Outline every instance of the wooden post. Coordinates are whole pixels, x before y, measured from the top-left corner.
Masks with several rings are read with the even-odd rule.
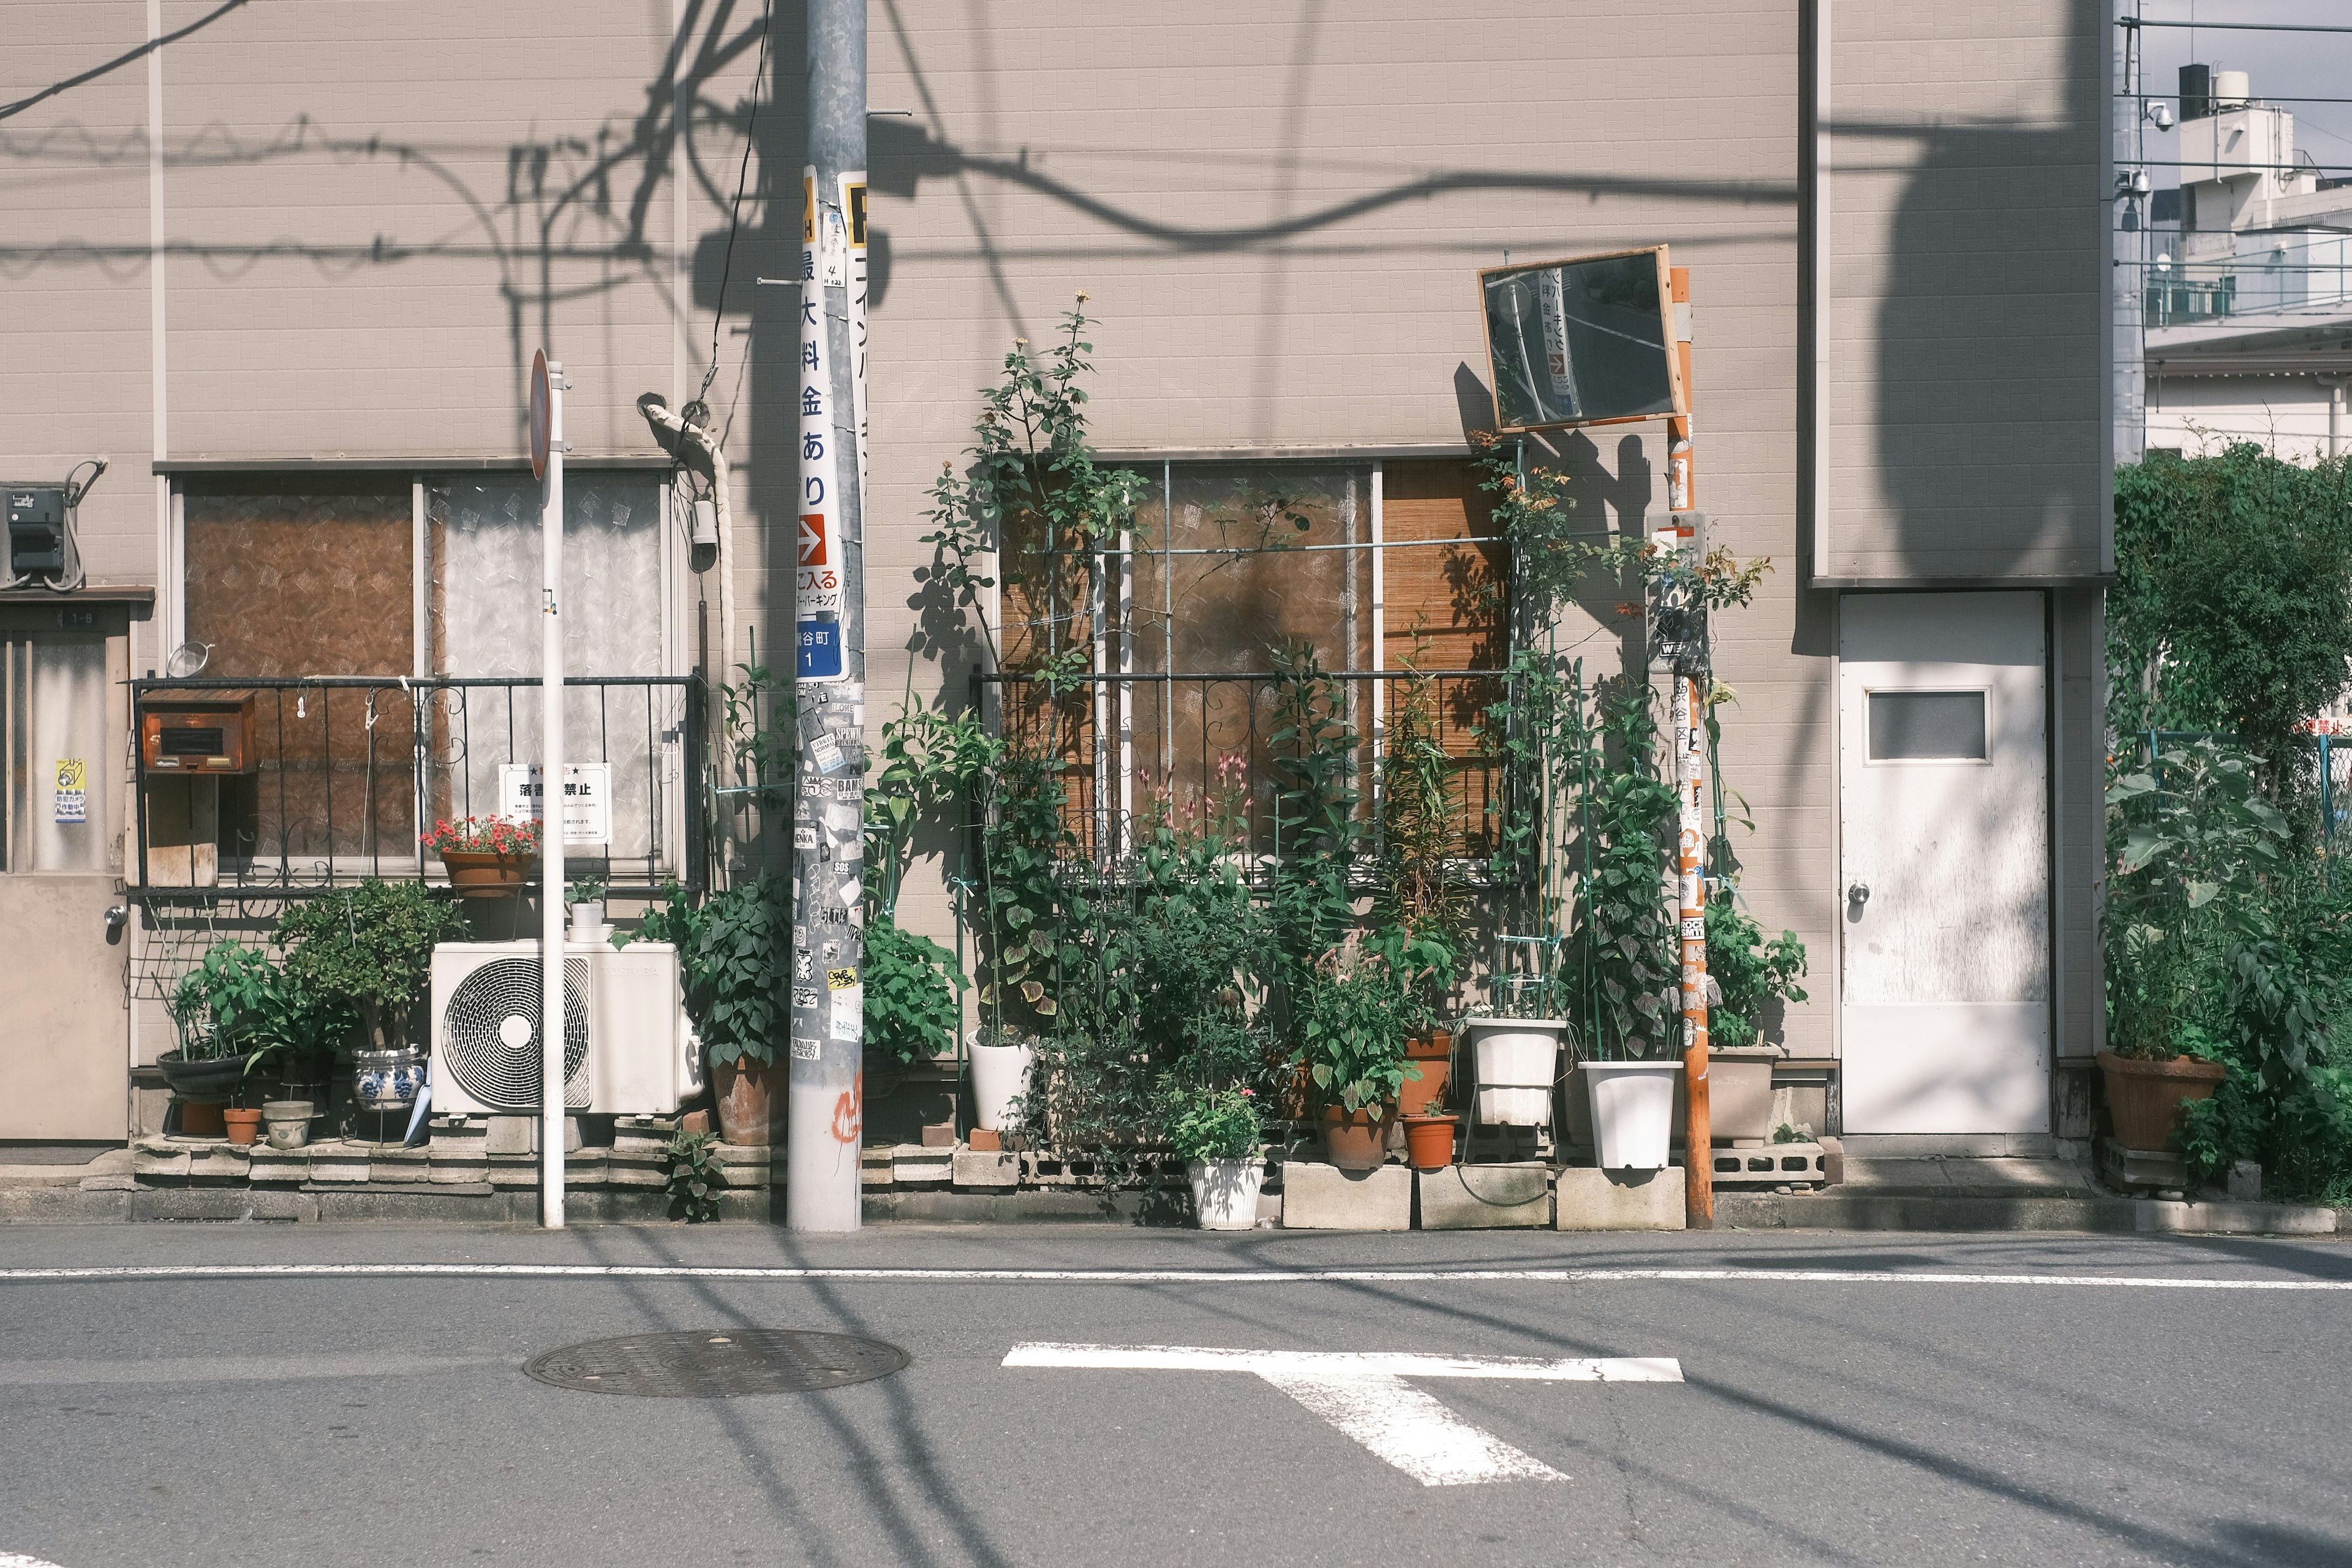
[[[1677,840],[1678,931],[1685,1096],[1685,1224],[1692,1228],[1711,1228],[1714,1218],[1708,1067],[1709,1047],[1704,893],[1705,826],[1703,797],[1706,700],[1704,676],[1686,667],[1675,671],[1671,710],[1678,810]],[[1696,572],[1704,546],[1697,534],[1695,445],[1689,418],[1675,417],[1668,422],[1669,497],[1684,571]],[[1689,270],[1679,267],[1669,269],[1677,363],[1688,406],[1695,407]]]

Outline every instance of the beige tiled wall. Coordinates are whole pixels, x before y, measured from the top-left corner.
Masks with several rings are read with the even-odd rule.
[[[1727,761],[1756,816],[1747,889],[1761,920],[1806,938],[1818,981],[1791,1043],[1826,1047],[1835,915],[1832,610],[1799,556],[1799,33],[1792,0],[1710,0],[1676,17],[1589,0],[1079,7],[1055,0],[876,0],[871,8],[874,487],[866,531],[875,721],[903,689],[925,494],[1014,337],[1042,344],[1078,289],[1092,293],[1097,436],[1119,450],[1457,445],[1486,395],[1474,270],[1502,262],[1668,241],[1695,275],[1702,500],[1723,542],[1776,563],[1757,604],[1719,628]],[[751,95],[761,99],[711,394],[739,468],[731,569],[747,614],[729,662],[786,646],[788,610],[767,606],[792,509],[791,301],[752,281],[795,268],[803,49],[796,6],[782,5],[767,82],[757,84],[756,8],[658,0],[421,1],[242,7],[163,52],[169,454],[497,454],[520,447],[523,368],[542,343],[571,370],[571,438],[583,454],[651,450],[633,403],[649,389],[679,403],[701,383]],[[1832,513],[1825,577],[2075,576],[2096,571],[2103,494],[2098,19],[2082,0],[2018,0],[1991,9],[1843,0],[1836,8]],[[1,124],[0,467],[38,475],[100,450],[118,465],[84,511],[84,545],[102,575],[154,575],[145,63],[137,61]],[[14,80],[58,79],[139,44],[146,21],[138,0],[2,1]],[[1663,510],[1662,454],[1654,431],[1567,442],[1595,515],[1629,525]],[[961,696],[969,655],[956,649],[910,672],[916,692]],[[906,900],[912,923],[943,931],[946,905],[928,873]],[[167,30],[212,7],[166,0]],[[2060,771],[2077,805],[2087,785],[2080,760]]]

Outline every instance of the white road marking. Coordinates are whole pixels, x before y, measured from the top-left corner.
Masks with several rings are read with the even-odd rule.
[[[0,1568],[57,1568],[56,1564],[27,1555],[0,1551]]]
[[[1563,1358],[1449,1356],[1422,1353],[1307,1352],[1154,1345],[1139,1346],[1033,1342],[1014,1346],[1002,1364],[1017,1368],[1171,1370],[1247,1373],[1260,1377],[1385,1461],[1428,1486],[1480,1484],[1516,1479],[1566,1480],[1566,1476],[1463,1419],[1433,1396],[1403,1381],[1412,1376],[1572,1382],[1681,1383],[1681,1368],[1675,1358]]]
[[[1787,1283],[2127,1288],[2150,1289],[2352,1292],[2352,1280],[1822,1269],[1727,1268],[1588,1268],[1086,1269],[444,1263],[331,1264],[208,1264],[0,1268],[0,1282],[346,1278],[655,1279],[1006,1283],[1267,1285],[1331,1283]]]

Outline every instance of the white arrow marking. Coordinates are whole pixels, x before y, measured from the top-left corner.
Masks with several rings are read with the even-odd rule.
[[[1567,1479],[1564,1475],[1461,1418],[1437,1400],[1403,1381],[1410,1376],[1577,1382],[1680,1383],[1682,1371],[1675,1358],[1587,1358],[1466,1357],[1403,1352],[1289,1352],[1171,1346],[1040,1343],[1019,1344],[1005,1356],[1003,1366],[1243,1372],[1259,1376],[1387,1462],[1428,1486],[1476,1484],[1513,1479]]]

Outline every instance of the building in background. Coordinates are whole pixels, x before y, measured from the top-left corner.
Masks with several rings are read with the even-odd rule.
[[[1138,564],[1137,664],[1248,668],[1268,632],[1307,624],[1351,661],[1403,658],[1418,618],[1446,660],[1494,658],[1444,592],[1441,548],[1394,549],[1375,620],[1371,552],[1479,531],[1469,435],[1491,423],[1476,268],[1666,243],[1694,279],[1700,497],[1717,542],[1776,567],[1755,605],[1717,627],[1724,753],[1754,818],[1743,892],[1767,930],[1793,927],[1812,952],[1811,995],[1780,1031],[1828,1083],[1832,1128],[2000,1144],[2088,1133],[2082,1081],[2104,1020],[2092,910],[2101,865],[2098,587],[2111,565],[2109,18],[2079,0],[1924,9],[1905,0],[1704,0],[1673,28],[1605,3],[1190,8],[1178,19],[1022,0],[981,9],[916,0],[872,13],[869,725],[904,691],[964,703],[976,648],[932,616],[925,497],[1014,339],[1043,344],[1076,290],[1092,293],[1097,440],[1150,481],[1139,529],[1212,545],[1217,508],[1236,493],[1287,497],[1325,552],[1190,584]],[[9,756],[0,918],[14,999],[0,1021],[0,1139],[117,1137],[160,1116],[164,989],[213,934],[263,929],[285,898],[372,872],[415,875],[418,824],[491,795],[496,765],[527,759],[532,583],[524,374],[540,347],[567,367],[574,668],[614,683],[569,720],[616,770],[614,884],[643,889],[696,862],[704,761],[727,751],[688,695],[790,647],[798,483],[794,295],[757,286],[799,255],[803,47],[797,7],[715,7],[580,0],[239,8],[2,0],[12,102],[0,121],[0,479],[56,480],[108,458],[75,518],[85,584],[0,590]],[[196,667],[254,692],[257,765],[135,789],[126,679]],[[1639,536],[1666,510],[1662,424],[1564,437],[1535,456],[1570,470],[1591,525]],[[637,405],[707,401],[734,463],[733,527],[714,561],[690,539],[697,484],[674,467]],[[933,857],[899,903],[901,922],[950,939],[955,913]],[[1599,667],[1625,652],[1612,601],[1559,629]],[[163,899],[158,864],[204,893]],[[68,814],[58,763],[89,781]]]
[[[2326,177],[2296,141],[2294,114],[2254,97],[2248,73],[2194,65],[2180,68],[2177,146],[2180,186],[2154,194],[2144,248],[2145,445],[2190,455],[2210,454],[2233,442],[2252,441],[2296,462],[2340,455],[2347,438],[2346,390],[2352,383],[2352,180]]]

